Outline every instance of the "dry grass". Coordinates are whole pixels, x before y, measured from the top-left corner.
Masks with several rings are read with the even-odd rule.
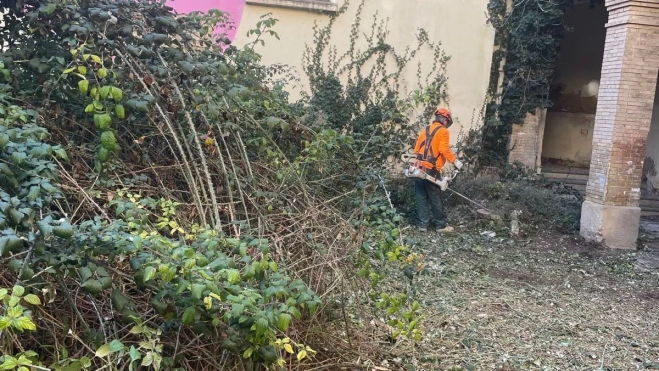
[[[425,309],[425,340],[413,348],[404,343],[389,349],[393,356],[384,366],[415,364],[415,370],[622,370],[659,369],[659,334],[657,330],[659,295],[659,277],[654,274],[640,274],[632,267],[637,255],[634,251],[608,251],[582,243],[576,237],[544,232],[526,240],[481,237],[478,230],[458,229],[456,234],[443,236],[433,233],[421,235],[413,231],[407,231],[419,240],[419,248],[426,253],[427,267],[414,284]]]

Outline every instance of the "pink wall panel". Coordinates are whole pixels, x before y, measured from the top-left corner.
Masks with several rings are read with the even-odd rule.
[[[245,4],[245,0],[167,0],[167,5],[172,7],[179,13],[187,13],[193,11],[198,11],[205,12],[211,9],[218,9],[229,13],[235,25],[235,29],[226,31],[230,39],[233,40],[236,32],[239,27]]]

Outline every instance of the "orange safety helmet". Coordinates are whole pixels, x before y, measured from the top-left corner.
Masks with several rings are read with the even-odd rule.
[[[445,108],[438,108],[435,112],[435,121],[439,122],[448,128],[452,125],[453,122],[452,117],[451,111]]]

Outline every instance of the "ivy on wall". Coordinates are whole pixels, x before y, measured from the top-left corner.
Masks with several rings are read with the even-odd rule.
[[[506,163],[508,151],[507,147],[513,124],[521,124],[527,113],[535,113],[536,109],[544,109],[552,105],[549,95],[550,86],[560,54],[560,43],[565,31],[564,14],[567,9],[575,5],[575,0],[559,0],[555,1],[535,0],[517,0],[507,4],[507,0],[490,0],[488,7],[488,22],[495,30],[495,46],[489,88],[484,117],[483,129],[480,135],[480,161],[482,165],[500,165]],[[592,7],[604,0],[590,0]],[[498,88],[502,73],[503,77],[501,89]]]

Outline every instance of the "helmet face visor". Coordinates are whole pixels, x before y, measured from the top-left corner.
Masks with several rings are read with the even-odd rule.
[[[450,111],[448,109],[444,108],[440,108],[435,111],[435,121],[439,122],[443,125],[448,128],[453,124],[452,115]]]
[[[451,128],[449,127],[453,124],[453,120],[451,118],[440,114],[435,116],[435,120],[443,125],[447,128]]]

